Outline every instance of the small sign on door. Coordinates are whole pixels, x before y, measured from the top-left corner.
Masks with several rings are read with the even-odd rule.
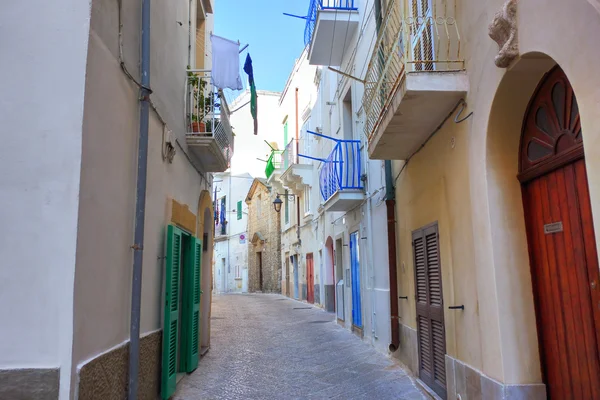
[[[544,233],[547,234],[551,234],[561,232],[563,232],[563,226],[562,222],[554,222],[556,223],[552,223],[546,224],[544,226]]]

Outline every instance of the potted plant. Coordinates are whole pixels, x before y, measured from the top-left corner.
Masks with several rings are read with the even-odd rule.
[[[198,115],[194,113],[191,116],[191,132],[196,133],[207,132],[206,126],[205,122],[199,120]]]
[[[207,82],[207,81],[192,72],[188,71],[188,81],[189,89],[193,97],[194,101],[191,107],[188,117],[190,121],[190,128],[192,133],[208,132],[212,131],[212,125],[210,130],[207,130],[206,122],[212,122],[210,121],[205,121],[205,117],[211,110],[213,102],[209,93],[208,99],[205,95]],[[188,65],[188,70],[191,68]]]

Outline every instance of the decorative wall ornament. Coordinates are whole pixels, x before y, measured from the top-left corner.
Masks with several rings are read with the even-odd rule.
[[[507,0],[500,11],[497,12],[489,26],[489,35],[499,46],[499,51],[495,58],[495,63],[498,68],[507,68],[510,64],[519,54],[517,30],[517,4],[518,0]]]

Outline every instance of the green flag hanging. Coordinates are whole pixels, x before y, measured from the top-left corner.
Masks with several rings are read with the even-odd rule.
[[[250,87],[251,99],[250,103],[251,107],[251,114],[253,118],[254,122],[254,133],[256,136],[258,132],[257,115],[257,94],[254,79],[253,73],[252,60],[249,53],[246,58],[244,66],[244,70],[248,75]]]

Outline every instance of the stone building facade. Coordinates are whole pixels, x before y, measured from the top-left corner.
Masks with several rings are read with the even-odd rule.
[[[257,178],[253,182],[246,198],[249,216],[248,221],[248,292],[268,292],[281,293],[281,234],[280,219],[272,204],[275,195],[267,185],[265,180]]]

